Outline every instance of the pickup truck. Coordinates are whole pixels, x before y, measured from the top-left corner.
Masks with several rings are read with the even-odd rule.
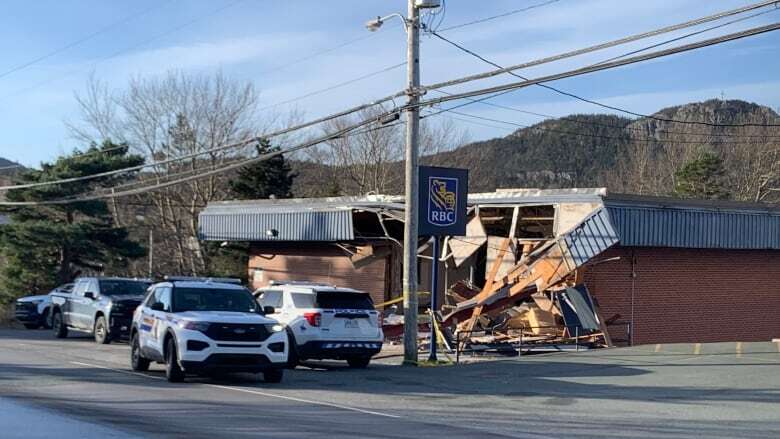
[[[75,281],[72,292],[68,293],[55,292],[51,296],[51,311],[52,327],[56,338],[66,338],[70,329],[93,334],[96,342],[102,344],[109,344],[112,340],[128,338],[134,311],[141,302],[151,282],[147,280],[99,277],[82,277]]]

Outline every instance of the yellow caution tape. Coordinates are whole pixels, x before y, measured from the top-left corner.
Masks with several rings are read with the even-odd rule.
[[[404,300],[403,296],[378,304],[375,305],[375,309],[383,308],[389,305],[402,302]],[[430,295],[430,292],[422,291],[417,293],[419,294],[417,295]]]

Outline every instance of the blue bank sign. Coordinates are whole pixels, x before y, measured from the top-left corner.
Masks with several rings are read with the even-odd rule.
[[[429,236],[450,235],[461,236],[465,235],[468,185],[468,170],[461,169],[434,167],[419,167],[419,222],[418,235],[423,236]]]

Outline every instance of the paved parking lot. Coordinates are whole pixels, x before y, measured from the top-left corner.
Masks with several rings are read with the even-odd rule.
[[[350,370],[337,363],[322,363],[288,372],[282,385],[267,385],[249,376],[236,376],[226,380],[190,379],[186,384],[167,384],[158,365],[145,375],[129,371],[127,345],[97,346],[87,338],[52,339],[48,331],[0,330],[0,405],[11,404],[15,410],[0,410],[0,424],[9,432],[24,432],[24,437],[51,437],[35,429],[22,429],[36,413],[73,421],[80,434],[61,428],[57,437],[82,437],[86,424],[100,437],[296,437],[315,434],[325,437],[552,437],[777,437],[780,427],[780,346],[776,343],[740,343],[665,345],[524,357],[448,367],[412,368],[399,366],[397,358],[385,358],[366,370]],[[29,416],[11,416],[22,411]]]

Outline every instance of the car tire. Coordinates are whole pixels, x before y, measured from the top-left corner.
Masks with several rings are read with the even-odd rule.
[[[263,378],[264,382],[269,383],[279,383],[282,381],[284,373],[284,369],[270,369],[263,372]]]
[[[56,338],[66,338],[68,334],[68,329],[63,319],[63,315],[61,311],[55,310],[52,317],[52,327],[54,334]]]
[[[29,329],[34,330],[40,328],[40,324],[36,323],[25,323],[23,324],[26,329]]]
[[[137,333],[134,333],[131,339],[131,364],[132,370],[140,372],[148,371],[150,365],[150,361],[142,356],[140,345],[139,337]]]
[[[52,327],[52,320],[50,310],[51,309],[47,308],[44,311],[41,319],[42,325],[44,329],[51,329]]]
[[[93,331],[95,342],[99,344],[111,344],[111,339],[106,320],[104,316],[99,316],[96,320],[94,326]]]
[[[350,367],[357,369],[363,369],[367,367],[371,361],[371,357],[351,357],[346,359]]]
[[[179,364],[175,340],[172,337],[167,340],[166,346],[165,365],[166,377],[169,382],[176,383],[184,381],[184,373]]]
[[[294,335],[290,332],[287,333],[288,339],[288,356],[286,368],[291,369],[295,369],[300,362],[297,350],[297,344]]]

